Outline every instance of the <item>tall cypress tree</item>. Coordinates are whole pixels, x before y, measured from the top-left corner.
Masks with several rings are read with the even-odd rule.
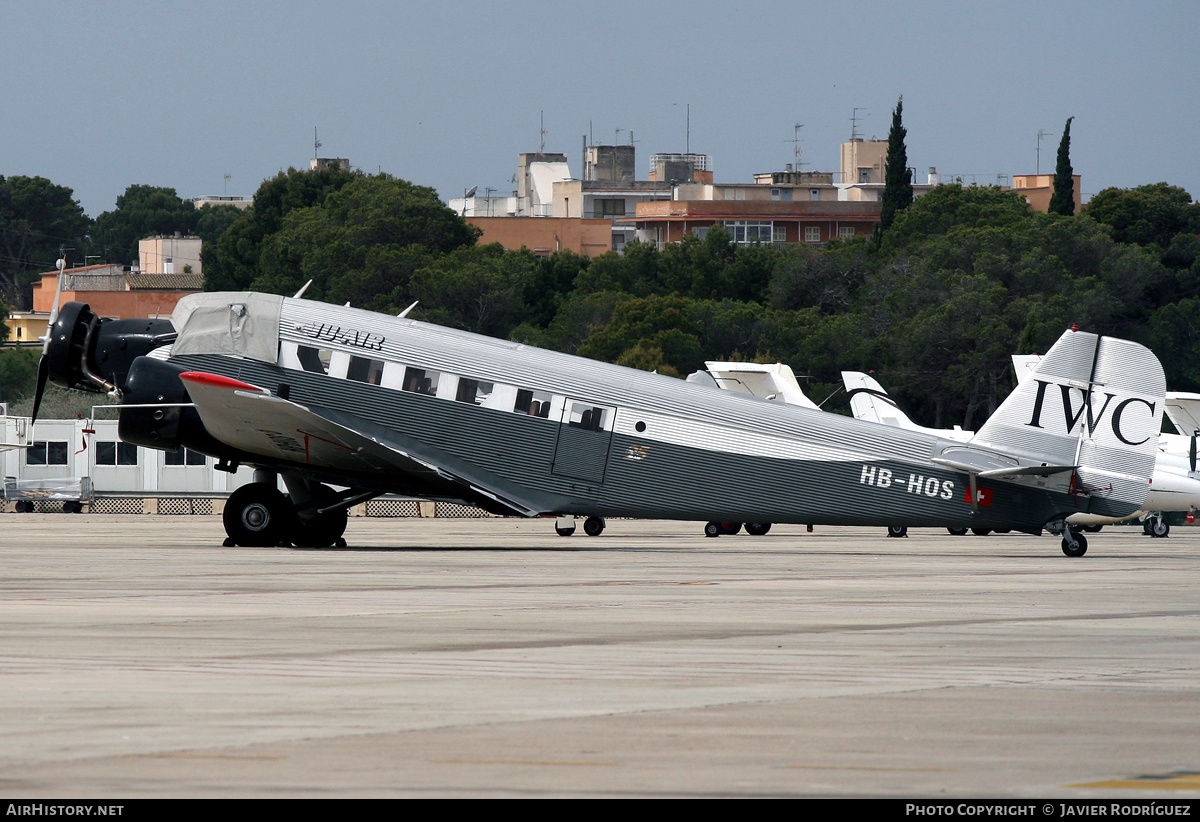
[[[889,133],[885,172],[885,185],[882,197],[881,219],[876,231],[876,240],[880,239],[882,235],[893,223],[898,213],[913,202],[913,191],[905,144],[907,130],[902,124],[902,105],[903,101],[901,96],[893,113],[892,124]]]
[[[1053,193],[1049,206],[1049,213],[1070,216],[1074,214],[1075,208],[1073,170],[1069,157],[1070,141],[1070,128],[1073,117],[1069,117],[1066,123],[1063,135],[1058,149],[1056,168],[1053,184]]]

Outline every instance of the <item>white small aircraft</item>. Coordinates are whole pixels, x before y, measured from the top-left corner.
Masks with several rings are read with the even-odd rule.
[[[1147,535],[1166,538],[1170,529],[1163,513],[1194,514],[1200,507],[1200,474],[1196,474],[1194,456],[1190,463],[1185,457],[1187,451],[1195,452],[1194,437],[1160,434],[1155,468],[1144,507],[1129,518],[1115,518],[1080,512],[1067,517],[1072,526],[1097,532],[1102,525],[1136,518],[1142,519]],[[910,430],[935,434],[961,441],[970,441],[975,433],[956,426],[953,430],[928,429],[917,425],[873,377],[861,372],[842,372],[843,382],[849,395],[852,411],[856,418],[884,423]],[[1200,418],[1200,395],[1166,393],[1166,412],[1178,429],[1183,430],[1189,412]],[[1039,355],[1012,355],[1014,366],[1020,382],[1033,373],[1040,359]],[[1082,408],[1073,422],[1083,429]],[[951,533],[965,533],[964,529],[952,528]],[[1069,418],[1075,411],[1065,411]],[[988,530],[976,528],[978,534]]]
[[[236,490],[225,505],[224,522],[231,545],[341,545],[349,507],[384,493],[468,502],[502,514],[526,516],[587,515],[586,532],[599,533],[607,516],[747,523],[985,527],[1060,534],[1066,555],[1083,556],[1087,540],[1069,529],[1065,518],[1077,512],[1126,517],[1141,509],[1148,491],[1163,408],[1162,369],[1152,353],[1136,343],[1082,332],[1066,331],[1037,368],[1037,380],[1015,390],[974,439],[966,443],[704,387],[680,380],[397,317],[294,298],[245,292],[193,294],[180,301],[171,319],[103,321],[85,303],[69,302],[54,318],[40,369],[37,402],[46,381],[110,393],[121,402],[119,434],[126,441],[167,451],[183,446],[218,458],[217,468],[255,467],[255,481]],[[1063,424],[1064,413],[1087,417],[1087,430]]]

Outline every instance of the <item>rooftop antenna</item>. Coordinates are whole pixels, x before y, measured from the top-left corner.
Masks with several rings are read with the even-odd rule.
[[[232,175],[229,173],[224,173],[224,193],[227,197],[228,193],[228,183]]]
[[[858,131],[858,123],[860,119],[857,112],[861,110],[865,111],[866,110],[859,107],[855,107],[851,118],[852,124],[852,128],[851,141],[861,141],[862,139]]]
[[[1049,136],[1050,132],[1043,130],[1039,130],[1037,136],[1036,165],[1036,173],[1040,175],[1040,145],[1041,141],[1044,136]]]
[[[322,144],[317,137],[317,129],[314,125],[314,159],[318,159],[318,152]]]
[[[690,102],[686,106],[686,126],[685,149],[685,153],[689,155],[691,154],[690,149]]]
[[[544,140],[545,136],[548,132],[544,127],[544,111],[540,111],[540,135],[539,154],[544,154]]]
[[[796,171],[799,172],[805,163],[801,163],[801,159],[803,151],[800,145],[800,131],[804,124],[794,123],[794,136],[792,140],[785,140],[785,142],[791,142],[793,146],[794,166]]]

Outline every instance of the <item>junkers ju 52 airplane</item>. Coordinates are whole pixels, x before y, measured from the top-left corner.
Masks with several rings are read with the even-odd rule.
[[[586,514],[585,531],[599,533],[606,517],[841,525],[978,526],[1060,534],[1066,555],[1082,556],[1087,542],[1066,527],[1065,517],[1081,510],[1123,517],[1142,506],[1153,469],[1164,394],[1163,370],[1151,352],[1132,342],[1069,330],[969,443],[725,392],[662,376],[397,317],[294,298],[253,293],[202,293],[181,300],[171,319],[102,321],[86,304],[70,302],[55,316],[45,346],[35,406],[46,382],[107,392],[121,400],[119,435],[127,441],[155,449],[189,448],[216,457],[220,469],[254,466],[256,480],[231,494],[223,517],[230,544],[326,546],[340,543],[350,506],[386,492],[475,503],[492,512],[525,516]]]

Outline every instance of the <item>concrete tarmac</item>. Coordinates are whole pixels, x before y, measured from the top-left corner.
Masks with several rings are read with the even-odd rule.
[[[1150,539],[1137,527],[1105,528],[1079,560],[1062,556],[1057,538],[1008,535],[954,537],[938,529],[913,529],[905,539],[886,539],[882,528],[776,527],[767,536],[702,537],[702,523],[612,521],[600,537],[556,537],[552,520],[351,519],[347,549],[225,548],[218,517],[0,514],[0,794],[7,798],[274,797],[738,797],[744,796],[1093,798],[1169,802],[1200,797],[1200,528],[1175,528],[1168,539]]]

